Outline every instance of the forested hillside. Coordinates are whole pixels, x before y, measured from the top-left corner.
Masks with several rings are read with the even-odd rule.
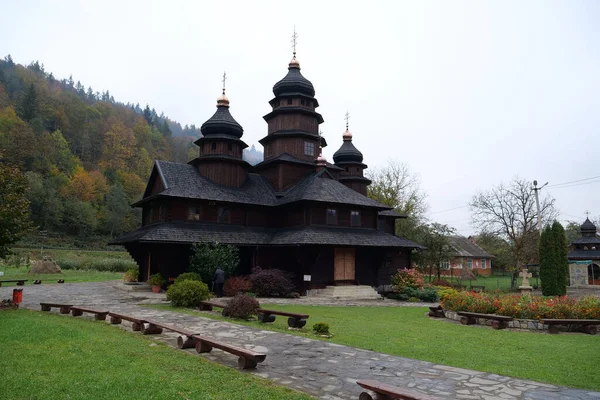
[[[140,221],[139,211],[128,206],[141,197],[154,159],[186,162],[197,155],[196,146],[191,142],[201,135],[199,129],[192,125],[184,127],[148,106],[143,109],[138,105],[126,104],[115,101],[108,90],[99,92],[70,77],[61,81],[45,70],[43,65],[36,61],[27,66],[16,64],[9,55],[0,62],[0,157],[6,162],[18,165],[27,176],[30,186],[31,218],[39,235],[31,237],[69,237],[83,242],[116,236],[124,232],[136,229]]]

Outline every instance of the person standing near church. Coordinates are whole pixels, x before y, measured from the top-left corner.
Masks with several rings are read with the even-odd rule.
[[[223,288],[225,280],[225,273],[221,267],[218,267],[215,273],[213,278],[213,282],[215,286],[215,290],[216,294],[219,298],[223,296]]]

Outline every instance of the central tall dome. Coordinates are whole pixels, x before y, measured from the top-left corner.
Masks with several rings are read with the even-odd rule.
[[[277,191],[282,191],[295,184],[306,175],[315,171],[315,161],[319,153],[320,146],[324,147],[326,143],[319,134],[319,125],[323,122],[323,118],[315,109],[319,106],[312,83],[302,75],[299,62],[294,51],[293,57],[288,66],[288,74],[273,86],[274,97],[269,103],[273,110],[263,117],[268,125],[268,135],[259,141],[264,147],[264,161],[256,167],[263,171]]]

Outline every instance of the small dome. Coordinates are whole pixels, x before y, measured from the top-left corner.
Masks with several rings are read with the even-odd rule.
[[[351,133],[348,128],[343,135],[343,140],[346,141],[351,141],[352,139],[352,133]]]
[[[224,92],[222,95],[218,97],[217,102],[217,106],[229,106],[229,100],[227,96],[226,96]]]
[[[208,136],[216,134],[227,135],[233,136],[240,139],[243,134],[243,127],[231,116],[229,109],[229,101],[226,95],[223,93],[217,100],[217,110],[212,117],[202,124],[201,131],[204,136]]]
[[[299,93],[314,97],[315,93],[312,83],[303,76],[300,71],[300,64],[294,55],[294,58],[290,61],[287,75],[281,80],[274,85],[273,90],[274,95],[277,96],[288,93]]]
[[[322,149],[320,149],[320,151],[319,155],[316,160],[315,163],[317,166],[325,166],[327,165],[327,161],[325,157],[323,156]]]
[[[344,162],[357,162],[362,163],[363,159],[363,154],[353,145],[352,140],[353,136],[348,127],[343,135],[343,143],[341,147],[334,153],[333,158],[335,163]]]
[[[585,222],[581,225],[580,230],[582,234],[585,233],[591,233],[595,234],[597,230],[596,226],[588,219],[590,218],[586,218]]]

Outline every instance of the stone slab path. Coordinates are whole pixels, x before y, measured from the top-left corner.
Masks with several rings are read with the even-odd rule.
[[[345,399],[357,399],[361,390],[355,383],[357,379],[372,379],[447,399],[507,400],[514,399],[529,399],[600,400],[600,393],[568,388],[442,365],[400,357],[274,332],[183,314],[140,306],[141,303],[162,303],[165,294],[126,291],[119,289],[121,282],[109,282],[64,284],[30,285],[24,286],[23,307],[39,310],[39,302],[62,302],[85,306],[91,306],[158,320],[223,340],[235,345],[268,353],[266,361],[260,364],[256,370],[248,372],[326,400]],[[216,349],[209,353],[197,355],[234,368],[237,364],[237,357]],[[151,337],[155,340],[162,340],[175,347],[177,335],[169,332]],[[9,298],[13,287],[0,287],[0,297]],[[312,299],[310,304],[315,304],[320,299]],[[194,349],[184,350],[196,354]]]

